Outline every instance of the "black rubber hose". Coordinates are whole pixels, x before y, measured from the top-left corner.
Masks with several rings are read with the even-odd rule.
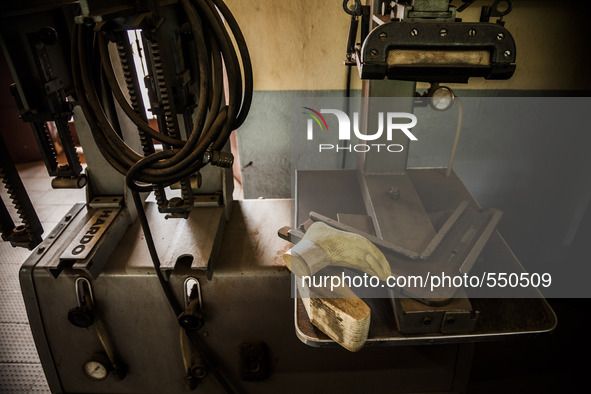
[[[207,149],[220,150],[226,143],[231,132],[242,124],[251,105],[253,82],[250,59],[244,38],[235,20],[226,5],[221,0],[206,0],[200,1],[180,0],[184,13],[190,25],[198,61],[199,75],[194,78],[199,83],[199,94],[195,119],[192,130],[187,131],[187,140],[177,139],[152,129],[131,106],[120,88],[110,61],[105,33],[93,31],[91,27],[79,26],[75,27],[72,54],[73,73],[76,92],[98,148],[115,169],[126,176],[130,187],[139,191],[145,191],[156,184],[169,185],[196,172],[205,165],[203,157]],[[173,148],[144,157],[130,148],[115,131],[99,99],[101,86],[96,77],[96,64],[100,64],[108,84],[121,108],[137,127],[149,136]],[[222,63],[225,67],[228,83],[228,106],[223,101],[223,86]]]

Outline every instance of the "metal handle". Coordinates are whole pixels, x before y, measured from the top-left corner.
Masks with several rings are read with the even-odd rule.
[[[188,307],[189,303],[195,299],[195,295],[193,293],[193,289],[196,289],[197,293],[196,296],[198,299],[199,305],[202,310],[203,304],[200,284],[197,278],[193,277],[187,277],[184,282],[184,301],[185,309]]]
[[[79,308],[87,304],[85,297],[84,290],[81,291],[81,284],[86,284],[90,300],[91,307],[94,307],[94,298],[92,286],[90,282],[87,278],[83,277],[76,278],[75,286],[76,296]]]

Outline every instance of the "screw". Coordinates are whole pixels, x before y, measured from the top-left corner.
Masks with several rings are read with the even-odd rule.
[[[475,37],[477,33],[475,29],[470,29],[468,33],[469,36],[471,37]]]
[[[456,320],[452,317],[447,320],[447,324],[453,324],[455,321]]]
[[[379,39],[382,41],[385,41],[386,40],[388,36],[387,33],[383,32],[382,31],[379,35]]]
[[[429,317],[425,317],[423,320],[423,324],[426,325],[430,325],[432,321],[433,320]]]
[[[504,57],[507,58],[509,58],[511,55],[511,51],[507,50],[504,52]]]
[[[419,32],[418,29],[414,28],[410,31],[411,36],[415,37],[418,36]]]
[[[439,33],[441,37],[445,37],[446,36],[448,32],[447,29],[443,28],[442,28]]]
[[[498,33],[497,36],[497,40],[501,41],[501,39],[502,41],[505,37],[503,33]]]
[[[377,49],[372,49],[370,52],[371,56],[373,57],[377,57],[379,53]]]

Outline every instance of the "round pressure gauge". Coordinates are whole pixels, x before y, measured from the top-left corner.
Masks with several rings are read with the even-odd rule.
[[[430,103],[431,107],[437,110],[442,111],[446,110],[451,107],[453,103],[455,95],[451,89],[447,87],[443,86],[437,86],[436,88],[429,92],[431,98]]]
[[[86,377],[92,380],[99,381],[106,379],[112,367],[111,363],[105,355],[101,354],[95,354],[87,361],[83,365],[83,371]]]

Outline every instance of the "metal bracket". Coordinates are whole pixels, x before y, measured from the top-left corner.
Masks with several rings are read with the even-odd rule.
[[[470,76],[479,76],[488,79],[509,79],[515,71],[516,47],[513,37],[502,25],[490,23],[425,22],[391,22],[380,25],[370,33],[361,48],[357,47],[356,59],[361,79],[380,79],[384,78],[431,82],[466,82]],[[404,52],[414,50],[434,53],[433,58],[420,63],[409,64],[393,62],[390,55],[394,51]],[[463,62],[456,64],[447,64],[447,61],[434,62],[441,57],[440,53],[464,53],[467,51],[484,54],[491,57],[482,61],[459,59]]]
[[[123,203],[123,196],[99,196],[93,198],[88,205],[92,208],[100,209],[109,208],[118,208],[122,207]]]

